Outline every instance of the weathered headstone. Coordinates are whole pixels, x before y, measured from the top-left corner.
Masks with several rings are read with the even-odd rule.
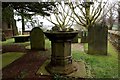
[[[88,32],[86,31],[82,31],[81,34],[81,43],[87,43],[88,41]]]
[[[73,38],[72,43],[78,43],[78,34],[77,36]]]
[[[5,35],[3,31],[1,34],[2,34],[2,41],[6,41]]]
[[[102,24],[96,24],[90,27],[88,31],[89,31],[88,34],[88,54],[93,54],[97,55],[98,54],[103,55],[107,55],[107,43],[108,31],[108,27],[105,25],[101,23]]]
[[[78,43],[78,33],[72,40],[71,42],[74,43]],[[73,28],[69,28],[70,33],[71,32],[75,30]]]
[[[34,50],[45,50],[45,40],[43,31],[38,27],[35,27],[35,29],[34,27],[30,33],[30,39],[31,49]]]
[[[82,31],[80,29],[78,32],[78,36],[80,39],[82,35]]]

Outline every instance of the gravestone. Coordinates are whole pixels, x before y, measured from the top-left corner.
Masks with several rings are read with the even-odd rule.
[[[34,27],[30,33],[30,39],[31,49],[34,50],[45,50],[45,40],[43,31],[38,27],[35,27],[35,29]]]
[[[88,32],[86,31],[82,31],[81,34],[81,43],[87,43],[88,41]]]
[[[5,35],[3,31],[1,34],[2,34],[2,41],[6,41]]]
[[[82,34],[82,31],[80,29],[78,32],[78,38],[81,38]]]
[[[72,43],[78,43],[78,35],[77,35],[73,38]]]
[[[97,54],[100,55],[98,54],[103,55],[107,55],[107,43],[108,31],[108,27],[104,24],[100,23],[102,24],[96,24],[90,27],[89,26],[88,33],[88,54]]]

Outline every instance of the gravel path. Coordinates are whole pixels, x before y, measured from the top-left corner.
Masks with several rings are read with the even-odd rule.
[[[84,51],[83,43],[76,43],[72,44],[72,48],[71,46],[72,50],[83,51]]]

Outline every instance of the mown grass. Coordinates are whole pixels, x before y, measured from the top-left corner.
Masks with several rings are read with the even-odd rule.
[[[6,41],[0,41],[0,45],[4,46],[5,45],[17,44],[24,45],[29,45],[31,43],[29,41],[27,42],[15,43],[14,38],[9,38],[11,39],[7,39]]]
[[[45,42],[45,46],[47,49],[51,48],[51,41],[48,40],[50,39],[46,39]]]
[[[11,63],[25,54],[26,53],[18,52],[8,52],[0,55],[1,57],[2,55],[2,66],[0,66],[0,69],[3,68]]]
[[[2,45],[6,45],[13,44],[14,43],[14,39],[12,38],[8,39],[6,41],[2,41],[2,43],[0,40],[0,44]]]
[[[77,60],[81,60],[85,62],[87,65],[88,67],[89,65],[88,69],[92,72],[91,73],[88,77],[101,78],[118,78],[118,53],[114,47],[109,43],[108,44],[108,54],[107,56],[103,55],[91,55],[87,54],[84,52],[76,51],[74,50],[72,51],[73,59]],[[88,49],[86,49],[88,45],[86,44],[84,44],[85,51],[86,50]]]
[[[1,59],[0,65],[0,69],[1,69],[8,65],[19,58],[25,54],[26,53],[20,52],[6,52],[8,53],[0,54],[0,61]],[[6,41],[0,41],[0,45],[5,46],[15,44],[25,45],[29,45],[29,42],[18,43],[14,43],[14,38],[9,38],[11,39],[7,39]]]

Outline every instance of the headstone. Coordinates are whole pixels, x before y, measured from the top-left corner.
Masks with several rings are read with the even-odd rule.
[[[82,35],[82,31],[80,29],[78,32],[78,36],[80,39]]]
[[[1,34],[2,34],[2,41],[6,41],[5,35],[3,31]]]
[[[92,26],[88,29],[88,54],[95,54],[100,55],[98,54],[103,55],[107,55],[107,43],[108,31],[108,27],[104,24],[100,23],[102,24],[96,24]]]
[[[13,30],[14,28],[13,32],[14,36],[17,35],[18,35],[18,29],[16,25],[16,20],[14,18],[13,25]]]
[[[78,34],[77,36],[73,38],[72,43],[78,43]]]
[[[88,41],[88,32],[86,31],[82,31],[81,34],[81,43],[87,43]]]
[[[30,39],[31,49],[34,50],[45,50],[45,40],[43,31],[38,27],[35,27],[35,29],[34,27],[30,33]]]

